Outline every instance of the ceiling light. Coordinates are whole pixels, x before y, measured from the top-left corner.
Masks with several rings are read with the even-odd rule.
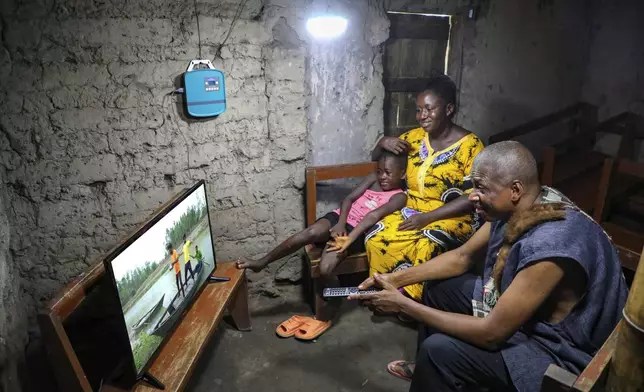
[[[345,32],[349,21],[345,18],[337,16],[321,16],[311,18],[307,21],[306,26],[307,30],[314,38],[321,39],[330,39],[337,38]]]

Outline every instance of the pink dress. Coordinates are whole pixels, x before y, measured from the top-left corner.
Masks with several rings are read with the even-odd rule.
[[[351,206],[347,219],[347,224],[355,228],[362,219],[370,212],[384,205],[396,194],[404,192],[400,189],[386,192],[379,192],[368,189]],[[340,215],[340,209],[337,209],[332,211]]]

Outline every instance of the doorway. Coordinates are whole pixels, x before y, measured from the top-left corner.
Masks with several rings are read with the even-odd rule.
[[[385,136],[397,136],[418,126],[415,116],[416,107],[415,100],[417,93],[423,90],[432,76],[446,73],[447,69],[448,46],[450,35],[450,15],[419,14],[395,12],[387,12],[391,24],[390,36],[385,45],[385,50],[383,60],[383,81],[385,89],[384,110]]]

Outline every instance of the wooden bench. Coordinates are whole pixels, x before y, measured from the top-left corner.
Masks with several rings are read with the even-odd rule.
[[[584,370],[578,376],[556,365],[552,364],[548,367],[542,381],[541,392],[590,392],[603,390],[602,386],[605,384],[608,371],[608,367],[614,354],[622,323],[620,322]]]
[[[593,216],[596,221],[600,223],[612,238],[620,254],[620,258],[625,268],[635,271],[640,258],[640,253],[644,245],[644,232],[638,232],[625,228],[606,219],[610,212],[610,204],[612,200],[639,185],[644,181],[644,165],[627,160],[620,159],[616,161],[608,157],[603,165],[602,174],[597,193]]]
[[[541,154],[537,156],[542,184],[556,187],[572,200],[583,210],[591,214],[595,205],[595,195],[601,179],[603,162],[609,155],[594,150],[598,134],[612,134],[621,136],[617,154],[618,158],[634,159],[634,140],[644,138],[643,119],[634,114],[626,112],[611,118],[599,124],[596,123],[597,107],[584,103],[580,103],[497,134],[489,138],[490,143],[506,140],[515,140],[533,134],[538,134],[545,129],[555,126],[563,127],[564,138],[541,149]],[[633,188],[633,181],[617,179],[613,187],[616,192],[611,192],[610,197],[615,197]]]
[[[315,223],[317,216],[317,183],[322,181],[351,178],[362,177],[366,176],[374,171],[376,167],[376,162],[367,162],[363,163],[309,167],[306,170],[306,221],[307,227]],[[308,245],[304,248],[314,294],[313,309],[316,316],[324,301],[321,295],[319,263],[323,248],[313,245]],[[365,272],[369,270],[369,267],[366,253],[349,254],[334,270],[335,275],[342,275]]]
[[[237,269],[232,262],[220,263],[215,272],[215,276],[231,278],[228,282],[208,283],[189,307],[178,325],[164,343],[148,371],[166,386],[165,391],[181,391],[185,386],[202,352],[224,315],[224,311],[228,309],[238,330],[247,331],[251,329],[248,307],[247,283],[244,272]],[[83,367],[96,369],[96,365],[81,361],[76,352],[78,348],[74,346],[64,326],[65,320],[73,315],[86,298],[86,291],[96,290],[95,285],[105,274],[102,262],[93,266],[83,275],[65,287],[63,291],[50,302],[46,309],[39,314],[38,319],[49,357],[61,390],[66,392],[73,391],[94,392],[100,389],[93,388]],[[150,391],[159,391],[140,383],[132,390],[137,392]],[[104,386],[99,390],[108,391],[119,391],[118,387]]]

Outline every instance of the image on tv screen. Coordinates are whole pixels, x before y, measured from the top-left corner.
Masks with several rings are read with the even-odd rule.
[[[205,185],[201,184],[184,199],[114,258],[110,262],[124,316],[137,373],[141,372],[150,358],[156,351],[166,336],[172,329],[187,306],[191,303],[194,296],[214,270],[215,258],[207,209]]]

